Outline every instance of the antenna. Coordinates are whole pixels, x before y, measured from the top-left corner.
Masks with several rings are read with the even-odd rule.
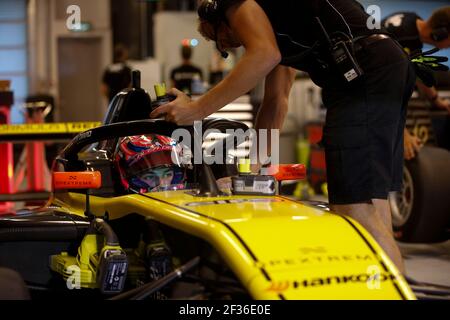
[[[315,17],[316,20],[322,32],[325,37],[326,40],[331,47],[333,44],[329,36],[329,35],[321,21],[319,17]]]

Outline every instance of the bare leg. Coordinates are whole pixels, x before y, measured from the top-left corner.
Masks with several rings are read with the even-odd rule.
[[[382,219],[383,214],[377,212],[377,206],[384,207],[384,203],[378,203],[378,201],[388,201],[386,200],[377,200],[377,205],[363,203],[346,205],[330,205],[331,209],[336,213],[349,216],[360,224],[370,233],[391,259],[401,273],[405,272],[404,266],[400,251],[393,237],[391,228],[386,227],[386,222]]]
[[[372,202],[378,215],[379,215],[387,229],[393,234],[392,221],[392,215],[390,206],[388,201],[380,199],[372,199]]]

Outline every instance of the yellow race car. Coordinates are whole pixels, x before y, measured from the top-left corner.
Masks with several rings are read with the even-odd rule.
[[[195,152],[183,154],[188,160],[182,171],[171,171],[170,182],[163,188],[151,185],[149,181],[155,181],[155,172],[137,180],[135,173],[162,161],[161,155],[143,161],[142,150],[148,147],[148,136],[158,137],[157,144],[153,139],[151,147],[160,151],[173,142],[170,138],[179,127],[161,120],[137,120],[142,115],[124,117],[124,109],[137,104],[119,104],[111,107],[104,126],[84,132],[71,141],[57,158],[53,167],[53,193],[46,206],[37,210],[21,210],[15,216],[0,218],[0,266],[16,270],[26,282],[33,298],[70,297],[121,299],[392,299],[416,299],[405,280],[377,243],[359,224],[349,218],[334,214],[321,204],[302,203],[277,194],[277,186],[281,180],[301,178],[305,168],[300,165],[280,166],[259,175],[252,175],[239,168],[236,158],[228,157],[230,149],[225,148],[222,156],[228,160],[222,164],[191,161]],[[227,139],[226,130],[248,129],[243,123],[222,119],[205,119],[202,124],[204,131],[213,129]],[[160,184],[167,177],[167,170],[157,177]],[[140,88],[135,88],[123,95],[135,94]],[[185,127],[186,132],[193,132],[193,127]],[[183,178],[172,183],[176,176]],[[133,137],[146,137],[144,141]]]

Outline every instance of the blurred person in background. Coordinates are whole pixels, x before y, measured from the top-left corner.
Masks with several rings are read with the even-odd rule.
[[[109,65],[104,72],[102,82],[102,94],[106,97],[110,103],[115,96],[115,95],[124,89],[131,87],[131,75],[132,69],[127,65],[128,55],[128,50],[123,44],[118,44],[114,49],[114,60],[113,64]]]
[[[193,52],[191,46],[187,45],[182,45],[181,50],[182,64],[171,71],[171,75],[172,87],[173,87],[187,94],[194,94],[197,90],[193,87],[194,81],[202,84],[203,80],[203,75],[202,70],[198,67],[192,64],[191,60]]]
[[[425,43],[441,49],[450,48],[450,6],[446,6],[434,11],[429,20],[424,20],[414,12],[397,12],[388,16],[382,20],[382,25],[388,32],[394,36],[404,49],[410,55],[422,50]],[[421,80],[417,80],[416,85],[419,90],[430,102],[433,107],[446,110],[450,113],[450,102],[440,97],[435,87],[424,84]],[[420,150],[423,143],[420,139],[412,134],[405,128],[404,133],[404,155],[407,160],[413,159]]]

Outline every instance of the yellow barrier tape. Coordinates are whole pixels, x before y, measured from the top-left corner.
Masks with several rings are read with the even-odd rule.
[[[69,133],[78,133],[101,126],[101,123],[99,122],[82,122],[78,123],[67,123],[67,129]]]
[[[72,123],[52,123],[32,124],[10,125],[0,125],[0,135],[31,134],[63,134],[72,133],[74,134],[83,132],[87,130],[95,128],[101,125],[101,122],[74,122]]]

